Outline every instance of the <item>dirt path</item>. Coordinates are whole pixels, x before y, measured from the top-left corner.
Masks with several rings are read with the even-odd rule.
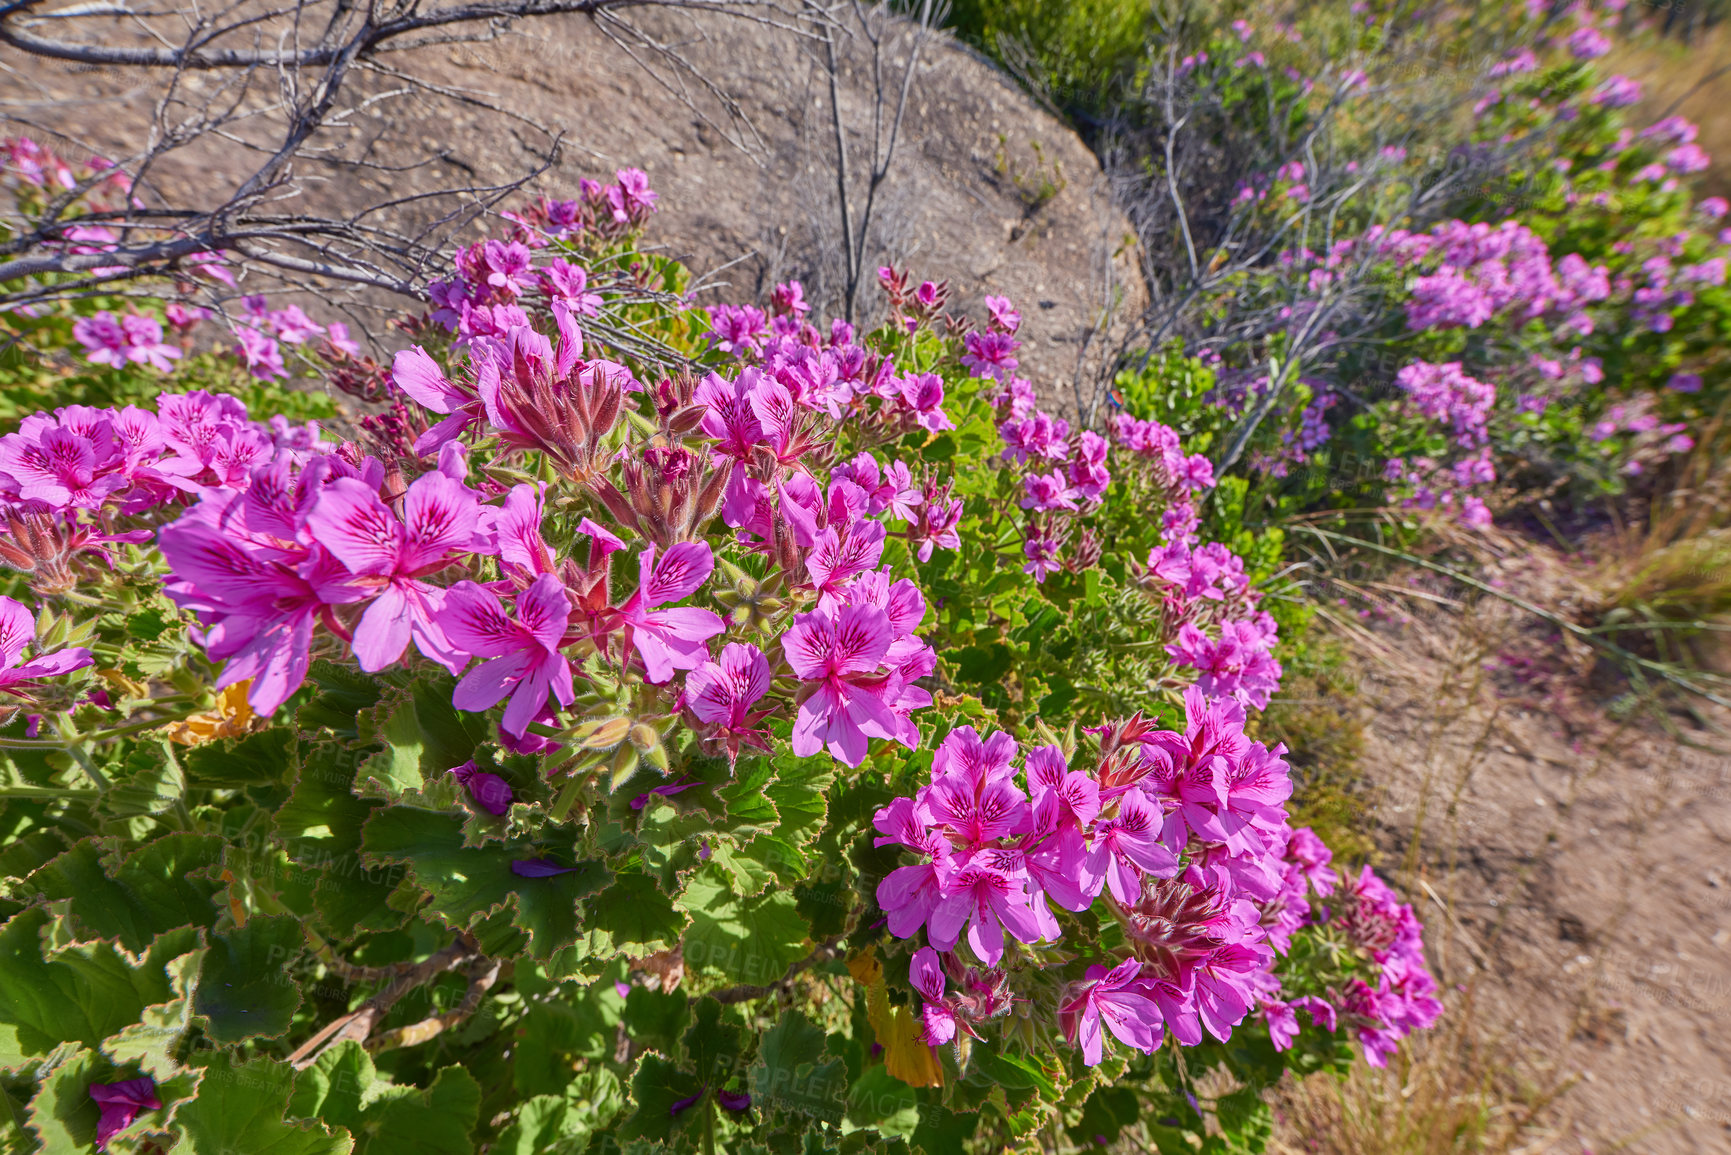
[[[1726,714],[1704,719],[1726,730],[1718,734],[1682,712],[1670,717],[1674,735],[1651,712],[1627,711],[1620,722],[1614,695],[1593,696],[1532,658],[1537,630],[1497,602],[1453,619],[1375,631],[1360,638],[1364,675],[1358,696],[1366,726],[1363,766],[1373,787],[1382,865],[1416,902],[1443,981],[1463,1004],[1471,989],[1475,1032],[1514,1058],[1511,1074],[1534,1095],[1568,1084],[1525,1150],[1566,1152],[1731,1153],[1731,758],[1708,747],[1731,748]]]

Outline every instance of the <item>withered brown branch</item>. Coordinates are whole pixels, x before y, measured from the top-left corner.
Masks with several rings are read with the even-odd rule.
[[[449,1011],[427,1017],[415,1023],[392,1029],[365,1041],[362,1046],[370,1053],[375,1054],[401,1047],[418,1045],[465,1021],[478,1009],[482,999],[500,977],[502,966],[501,961],[481,956],[471,961],[467,969],[468,987],[458,1005]]]
[[[94,173],[77,188],[56,194],[29,220],[8,221],[10,239],[0,254],[0,307],[76,298],[152,277],[188,281],[188,258],[214,252],[282,287],[324,292],[337,288],[423,297],[429,280],[443,272],[447,247],[467,226],[558,164],[565,142],[560,134],[478,92],[417,77],[401,53],[416,47],[502,39],[518,20],[565,15],[585,16],[618,45],[631,41],[640,64],[662,59],[719,101],[729,117],[744,123],[738,104],[681,57],[674,42],[642,33],[619,15],[630,7],[723,14],[780,25],[781,0],[384,0],[364,5],[345,0],[306,0],[284,5],[242,0],[218,10],[126,11],[133,20],[117,24],[113,5],[56,5],[54,0],[0,0],[0,44],[46,59],[164,74],[147,145],[118,165],[134,179],[122,208],[93,211],[80,199],[105,178]],[[365,145],[353,156],[342,133],[394,102],[424,96],[492,112],[540,137],[515,136],[531,158],[514,179],[385,197],[354,214],[288,216],[279,211],[315,178],[302,171],[310,161],[348,172],[400,173],[438,160],[474,174],[446,148],[414,164],[381,164]],[[157,178],[170,155],[203,143],[258,159],[195,206],[157,192]],[[111,229],[102,252],[73,252],[72,229]],[[658,354],[657,342],[621,333],[627,353]],[[374,91],[347,95],[362,76],[378,82]],[[410,209],[420,225],[385,227]]]
[[[385,988],[370,998],[358,1009],[333,1020],[289,1055],[287,1061],[297,1069],[303,1069],[312,1064],[324,1051],[346,1039],[365,1045],[377,1025],[400,1000],[416,988],[459,966],[490,962],[493,968],[492,976],[486,979],[489,987],[497,974],[497,963],[484,958],[472,936],[464,933],[424,961],[416,964],[402,964],[389,970],[395,975]]]

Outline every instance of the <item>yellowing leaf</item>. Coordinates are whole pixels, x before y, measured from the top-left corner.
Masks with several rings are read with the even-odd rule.
[[[884,1048],[886,1070],[897,1079],[913,1087],[941,1086],[943,1082],[942,1070],[936,1051],[923,1041],[921,1024],[907,1007],[896,1007],[891,1014],[887,1030],[878,1032],[879,1042]]]
[[[882,965],[873,947],[849,958],[846,964],[851,976],[865,988],[868,1021],[884,1050],[885,1068],[890,1075],[911,1087],[934,1087],[943,1085],[943,1071],[936,1052],[923,1041],[920,1022],[908,1007],[891,1007],[888,1002]]]
[[[240,736],[252,729],[254,718],[247,696],[252,682],[248,679],[225,688],[218,693],[216,706],[213,710],[192,716],[170,726],[167,731],[167,738],[178,744],[193,746],[217,739]]]

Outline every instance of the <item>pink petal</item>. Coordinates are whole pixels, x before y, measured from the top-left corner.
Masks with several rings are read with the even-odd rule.
[[[339,478],[329,483],[321,492],[317,503],[308,517],[307,526],[314,537],[352,572],[359,574],[385,574],[395,571],[403,545],[403,527],[379,499],[377,492],[361,481],[353,478]]]

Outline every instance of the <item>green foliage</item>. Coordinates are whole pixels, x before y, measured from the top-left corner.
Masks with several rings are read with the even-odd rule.
[[[1148,3],[1132,0],[952,0],[949,23],[961,36],[1016,72],[1064,106],[1094,110],[1110,98],[1113,80],[1129,75],[1142,51],[1150,14]]]
[[[773,754],[746,745],[734,762],[704,744],[640,675],[591,656],[570,723],[535,754],[501,743],[495,715],[455,710],[451,674],[416,655],[376,675],[358,671],[334,636],[320,636],[304,686],[268,720],[252,716],[243,685],[223,689],[187,615],[161,592],[163,561],[146,541],[116,548],[113,566],[87,566],[74,592],[43,591],[42,646],[89,645],[94,668],[41,686],[42,728],[17,715],[0,725],[0,1088],[20,1125],[0,1139],[7,1152],[88,1150],[101,1116],[89,1088],[148,1076],[161,1100],[112,1140],[111,1151],[273,1154],[672,1151],[943,1153],[1030,1141],[1054,1120],[1081,1144],[1139,1127],[1189,1145],[1216,1131],[1254,1151],[1267,1122],[1252,1095],[1179,1111],[1191,1074],[1219,1068],[1248,1083],[1282,1069],[1259,1022],[1246,1020],[1232,1047],[1197,1048],[1188,1068],[1116,1055],[1092,1070],[1044,1024],[1021,1014],[963,1048],[930,1048],[914,1033],[906,951],[883,931],[875,894],[899,853],[877,843],[874,814],[921,779],[945,733],[967,724],[1076,745],[1080,726],[1139,711],[1173,723],[1185,675],[1164,651],[1174,631],[1144,567],[1169,496],[1133,457],[1113,451],[1114,487],[1076,524],[1067,565],[1038,582],[1025,571],[1020,483],[1004,465],[988,383],[965,376],[954,338],[887,327],[865,338],[874,352],[942,374],[953,429],[935,434],[840,424],[838,459],[863,451],[917,466],[964,501],[959,544],[920,562],[909,538],[891,538],[882,559],[895,576],[916,576],[929,605],[920,633],[937,650],[936,705],[918,716],[920,749],[879,742],[861,767],[789,752],[790,717],[765,719]],[[0,370],[0,417],[48,404],[149,404],[166,380],[149,369],[95,370],[71,348],[71,310],[26,319]],[[1174,354],[1123,383],[1127,406],[1174,424],[1194,454],[1222,434],[1203,398],[1211,379],[1199,362]],[[772,639],[814,596],[765,583],[763,561],[707,525],[737,602],[717,601],[779,661]],[[223,354],[186,356],[167,384],[232,392],[262,413],[340,419],[325,392],[247,384]],[[1278,573],[1284,540],[1251,525],[1247,485],[1230,477],[1201,505],[1204,532],[1242,556],[1253,582]],[[711,366],[699,312],[647,291],[606,316]],[[1063,912],[1077,946],[1031,948],[1014,966],[1047,966],[1053,999],[1099,955],[1100,918]],[[674,292],[686,273],[623,239],[581,253],[593,277],[610,270]],[[470,476],[510,482],[551,473],[490,443],[476,449]],[[551,490],[546,535],[569,553],[582,517],[605,512]],[[483,810],[450,771],[470,761],[511,788],[504,814]],[[1320,989],[1341,970],[1319,950],[1294,989]],[[1343,1063],[1347,1044],[1311,1040],[1296,1063]],[[1288,602],[1269,602],[1289,636],[1304,624]]]

